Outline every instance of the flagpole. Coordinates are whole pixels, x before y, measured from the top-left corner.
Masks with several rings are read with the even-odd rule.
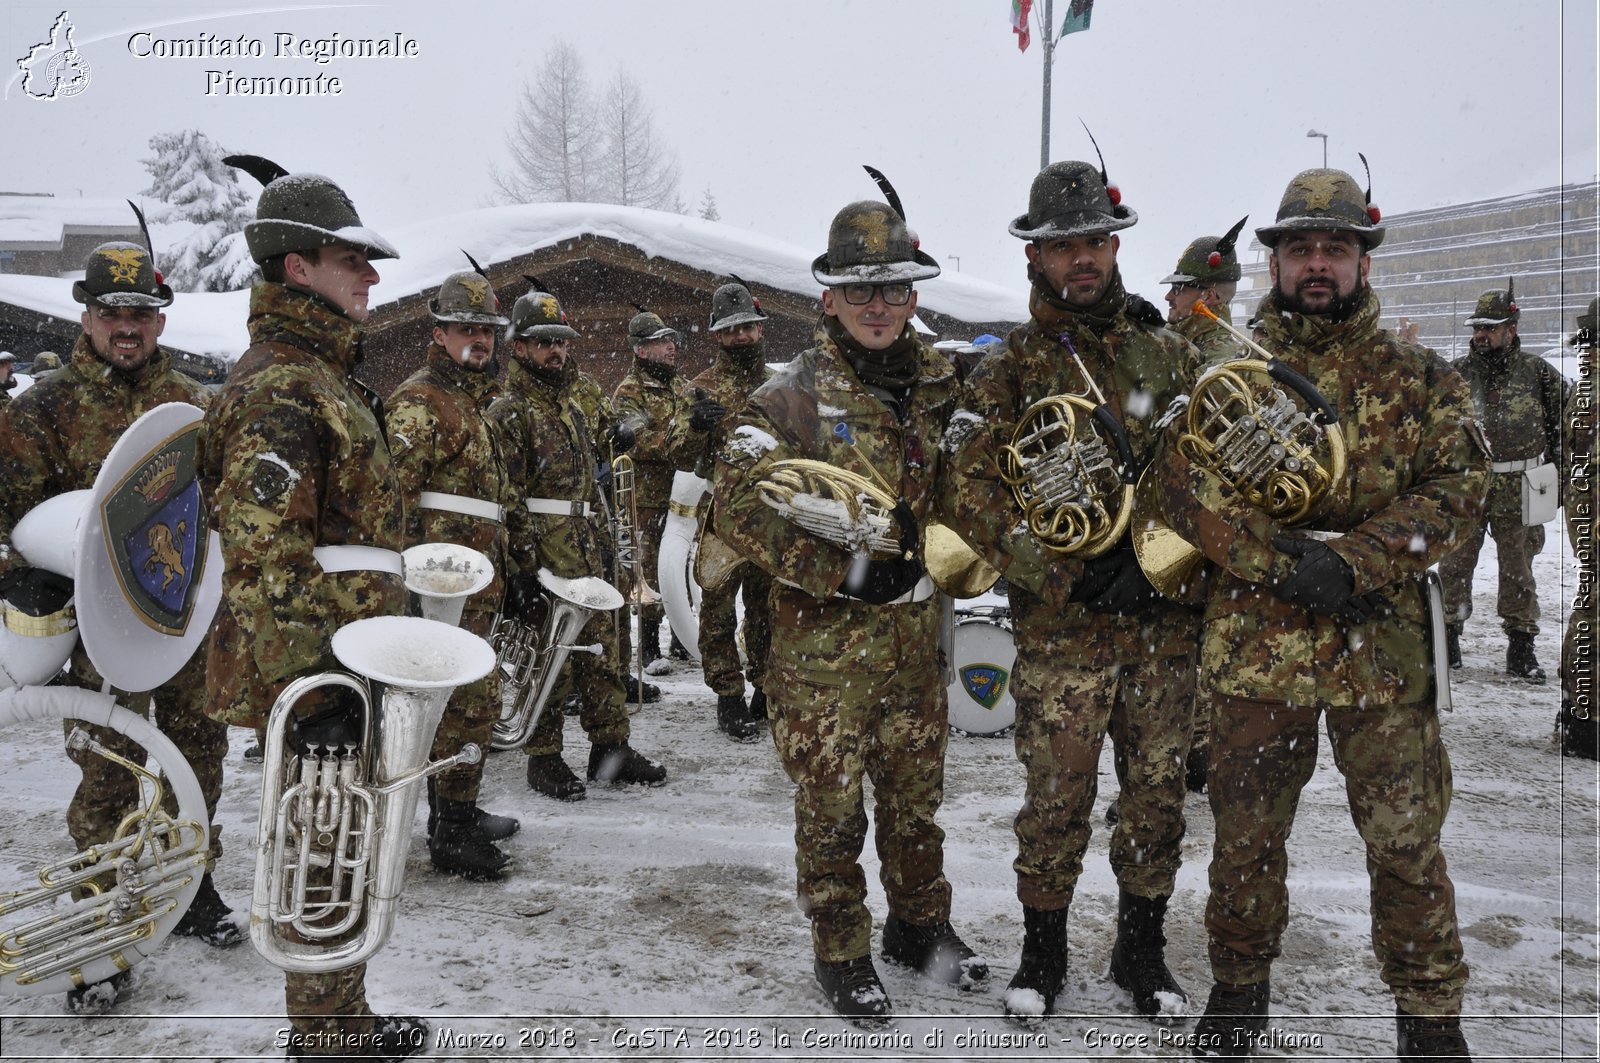
[[[1053,19],[1052,0],[1043,0],[1042,49],[1043,66],[1041,124],[1041,170],[1050,164],[1050,134],[1053,55],[1055,44],[1053,33],[1054,23]]]

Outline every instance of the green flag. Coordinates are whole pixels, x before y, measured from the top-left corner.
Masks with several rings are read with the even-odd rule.
[[[1072,0],[1060,31],[1061,36],[1080,31],[1089,30],[1094,0]]]

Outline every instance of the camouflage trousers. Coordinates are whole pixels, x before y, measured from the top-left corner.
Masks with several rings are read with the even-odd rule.
[[[1521,516],[1521,473],[1491,473],[1485,523],[1473,527],[1457,548],[1439,563],[1446,617],[1455,625],[1464,626],[1473,613],[1472,577],[1486,534],[1494,536],[1499,560],[1498,611],[1505,634],[1524,633],[1537,636],[1540,613],[1532,567],[1534,557],[1543,549],[1546,534],[1542,525],[1524,527]]]
[[[640,562],[645,583],[658,590],[659,547],[667,513],[666,509],[639,507],[637,511],[639,526],[636,530],[640,549]],[[641,622],[657,630],[665,618],[665,609],[660,603],[643,606]],[[652,648],[647,646],[645,660],[659,655],[659,646],[654,654],[647,652]]]
[[[1014,863],[1019,900],[1027,907],[1054,911],[1070,905],[1089,842],[1100,755],[1108,730],[1115,749],[1114,764],[1120,787],[1119,817],[1110,842],[1110,862],[1120,888],[1146,898],[1170,897],[1181,860],[1180,849],[1186,826],[1182,811],[1185,797],[1184,760],[1190,743],[1197,659],[1192,651],[1105,668],[1071,667],[1052,663],[1049,652],[1019,654],[1012,682],[1018,710],[1014,746],[1026,773],[1025,800],[1013,823],[1019,851]]]
[[[305,1055],[357,1055],[370,1050],[351,1040],[372,1036],[375,1028],[374,1018],[365,994],[365,974],[367,966],[365,962],[331,972],[313,973],[284,972],[286,1013],[295,1036],[302,1039]],[[309,875],[312,887],[326,888],[331,880],[324,870]],[[290,940],[301,942],[306,940],[291,928],[284,932]],[[341,937],[330,944],[344,941]]]
[[[485,755],[475,764],[459,764],[433,777],[437,797],[449,800],[473,803],[477,800],[487,757],[492,729],[501,716],[502,680],[497,667],[483,678],[454,690],[446,706],[434,739],[430,759],[436,760],[454,756],[469,742],[477,744]],[[461,623],[463,629],[486,639],[491,633],[496,613],[480,610],[464,611]]]
[[[147,717],[153,705],[153,723],[174,743],[196,776],[210,823],[210,868],[222,856],[221,830],[216,815],[227,748],[227,725],[208,718],[204,713],[206,656],[202,646],[173,678],[150,693],[132,694],[112,688],[111,692],[122,706]],[[128,770],[89,750],[67,753],[81,770],[81,779],[67,810],[68,831],[80,850],[112,838],[121,820],[134,810],[140,798],[139,780]],[[142,745],[109,728],[81,725],[94,739],[116,754],[143,765],[149,755]],[[80,644],[72,657],[69,681],[73,686],[99,691],[104,683]],[[176,811],[175,800],[169,791],[165,802],[169,811]],[[75,721],[64,722],[64,733],[69,734],[79,724]]]
[[[880,860],[880,878],[891,913],[912,924],[925,925],[949,920],[951,890],[943,872],[943,832],[934,819],[943,797],[943,767],[948,735],[947,703],[939,666],[935,631],[924,604],[876,609],[874,641],[887,628],[900,627],[902,652],[898,660],[876,660],[873,669],[824,671],[804,666],[805,654],[775,655],[766,678],[773,738],[782,766],[797,788],[795,798],[797,893],[800,907],[810,920],[816,957],[835,963],[870,954],[872,919],[866,907],[865,873],[859,862],[868,830],[862,779],[873,782],[876,850]],[[827,633],[804,628],[795,632],[774,631],[775,642],[791,647]],[[848,605],[826,607],[849,614],[866,613],[871,607]]]
[[[746,670],[751,684],[758,689],[762,687],[771,640],[770,577],[754,565],[745,564],[738,567],[720,588],[703,590],[699,613],[699,646],[706,685],[719,696],[744,694]],[[741,671],[735,600],[742,593],[744,601],[743,639],[747,663]]]
[[[563,731],[565,718],[561,704],[574,689],[578,691],[580,704],[579,721],[593,744],[626,742],[631,734],[626,705],[626,690],[620,672],[617,637],[613,616],[608,612],[595,612],[572,642],[585,645],[599,643],[603,648],[601,655],[573,652],[568,656],[563,672],[544,707],[537,726],[522,751],[531,756],[560,754],[564,749]]]
[[[1344,777],[1352,820],[1365,843],[1372,912],[1372,943],[1384,980],[1403,1009],[1421,1015],[1458,1015],[1468,974],[1457,926],[1454,890],[1438,840],[1451,801],[1451,770],[1432,704],[1313,707],[1213,696],[1210,799],[1216,825],[1206,917],[1211,965],[1217,981],[1249,984],[1266,979],[1288,920],[1287,845],[1301,792],[1316,768],[1318,715],[1324,711],[1335,762]]]

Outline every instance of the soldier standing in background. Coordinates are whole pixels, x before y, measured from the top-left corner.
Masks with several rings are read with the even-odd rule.
[[[1169,307],[1167,320],[1171,329],[1196,347],[1202,366],[1228,359],[1248,356],[1237,337],[1217,321],[1195,310],[1196,303],[1202,304],[1223,322],[1232,323],[1230,306],[1242,273],[1236,254],[1236,239],[1248,217],[1240,219],[1223,237],[1203,236],[1192,241],[1184,250],[1173,273],[1160,282],[1169,285],[1166,301]]]
[[[594,459],[597,449],[594,431],[575,398],[576,367],[569,357],[568,342],[576,336],[554,296],[535,290],[515,302],[509,332],[513,357],[500,395],[489,413],[499,431],[514,491],[522,499],[507,514],[511,563],[505,613],[537,628],[544,597],[536,574],[541,567],[565,579],[602,575],[604,571]],[[526,746],[528,786],[558,800],[581,800],[587,791],[562,758],[564,716],[559,707],[570,685],[580,694],[580,722],[591,740],[587,777],[590,782],[660,785],[666,781],[666,769],[631,748],[625,689],[611,616],[596,612],[575,639],[578,643],[600,642],[602,655],[574,654]]]
[[[871,960],[872,923],[859,856],[868,831],[862,781],[872,779],[880,875],[890,911],[883,930],[883,956],[941,982],[972,989],[987,979],[988,969],[950,926],[951,890],[943,872],[943,832],[934,820],[942,799],[948,720],[938,641],[940,606],[922,562],[921,535],[936,506],[942,432],[957,399],[953,365],[919,340],[909,323],[917,307],[913,282],[938,276],[939,266],[916,246],[902,217],[883,203],[863,201],[842,208],[830,225],[827,251],[813,262],[813,276],[825,287],[815,344],[757,390],[730,430],[716,465],[715,531],[729,546],[772,577],[772,644],[767,675],[773,740],[795,790],[797,888],[801,909],[811,920],[815,978],[837,1013],[860,1023],[887,1020],[892,1008]],[[889,533],[902,553],[875,560],[846,546],[847,529],[836,540],[802,529],[763,500],[760,485],[776,461],[814,459],[877,480],[896,499]]]
[[[1544,358],[1522,351],[1516,329],[1520,315],[1510,282],[1507,289],[1483,292],[1466,324],[1473,329],[1469,354],[1455,361],[1454,368],[1467,380],[1492,459],[1484,517],[1462,533],[1459,547],[1440,562],[1448,623],[1447,635],[1451,667],[1461,667],[1460,634],[1473,612],[1471,582],[1486,533],[1495,537],[1499,561],[1498,611],[1508,640],[1505,673],[1540,685],[1547,679],[1535,656],[1539,609],[1532,563],[1545,544],[1543,524],[1523,525],[1523,473],[1549,461],[1561,468],[1562,414],[1567,389],[1558,372]]]
[[[612,409],[617,421],[633,432],[636,442],[632,451],[637,524],[633,531],[646,585],[656,572],[660,537],[667,512],[674,470],[686,462],[685,450],[692,442],[684,430],[693,401],[688,383],[677,373],[676,360],[682,337],[656,314],[642,311],[630,320],[628,334],[635,361],[612,395]],[[661,655],[659,632],[665,611],[659,601],[643,602],[643,586],[632,589],[640,597],[639,624],[642,668],[648,672]],[[675,633],[673,655],[687,660],[687,652],[677,650]]]
[[[110,449],[136,419],[163,403],[184,402],[205,409],[212,396],[201,384],[173,369],[169,354],[157,344],[174,294],[156,271],[149,250],[135,243],[111,242],[96,247],[85,262],[84,279],[72,285],[73,298],[83,305],[82,330],[68,364],[5,406],[0,424],[0,543],[9,544],[15,523],[38,504],[65,492],[91,488]],[[209,858],[199,891],[174,932],[227,948],[243,941],[242,931],[213,885],[212,871],[222,852],[217,813],[228,729],[205,716],[205,654],[198,649],[172,679],[152,691],[135,695],[112,689],[119,702],[144,716],[153,702],[155,724],[171,739],[195,772],[211,823]],[[83,773],[67,812],[69,831],[80,852],[114,837],[119,822],[135,808],[141,795],[138,780],[126,769],[91,751],[67,752]],[[73,583],[64,576],[28,566],[20,556],[0,547],[0,593],[16,610],[40,618],[63,611],[73,594]],[[120,971],[104,981],[68,991],[69,1008],[102,1010],[114,1004],[128,974]],[[97,692],[105,683],[80,640],[70,660],[68,684]],[[81,724],[92,737],[114,753],[143,764],[147,753],[140,744],[108,728]],[[66,721],[68,733],[80,724]]]
[[[1144,1015],[1179,1015],[1188,999],[1164,963],[1164,920],[1181,857],[1186,754],[1191,733],[1198,617],[1193,609],[1162,599],[1143,575],[1126,534],[1090,561],[1056,551],[1034,536],[1001,473],[1000,458],[1030,406],[1052,395],[1075,395],[1105,406],[1127,435],[1137,467],[1147,464],[1158,439],[1155,420],[1182,391],[1196,352],[1163,325],[1156,308],[1125,290],[1116,259],[1122,230],[1138,221],[1102,171],[1085,162],[1058,162],[1045,167],[1031,183],[1028,212],[1011,223],[1011,234],[1026,241],[1031,321],[1011,333],[1006,347],[984,359],[968,382],[966,406],[956,414],[947,442],[953,479],[949,521],[1009,582],[1017,650],[1012,689],[1017,701],[1016,751],[1026,771],[1026,799],[1015,820],[1017,893],[1023,907],[1024,935],[1021,963],[1002,1001],[1008,1014],[1030,1019],[1053,1012],[1067,973],[1067,916],[1090,837],[1099,758],[1109,729],[1122,794],[1109,854],[1120,890],[1111,974]]]
[[[1580,350],[1579,380],[1571,390],[1565,413],[1565,515],[1568,537],[1580,567],[1562,651],[1561,675],[1562,705],[1558,725],[1563,755],[1595,759],[1600,756],[1600,728],[1597,724],[1596,677],[1600,660],[1600,614],[1596,609],[1597,593],[1596,533],[1600,495],[1596,488],[1596,477],[1600,475],[1600,427],[1597,423],[1597,375],[1600,371],[1600,333],[1596,330],[1600,311],[1600,298],[1595,298],[1577,319],[1572,344]]]
[[[768,699],[762,685],[771,638],[770,577],[756,565],[742,564],[717,589],[703,589],[699,613],[699,648],[706,685],[717,695],[717,727],[731,738],[740,742],[756,740],[766,722]],[[767,315],[742,283],[727,283],[714,292],[709,329],[720,347],[715,362],[693,380],[694,395],[701,395],[690,408],[687,426],[691,440],[693,470],[709,480],[715,459],[723,444],[731,410],[736,414],[768,375],[764,360],[763,327]],[[742,593],[744,601],[744,639],[749,677],[753,691],[747,703],[745,693],[745,674],[741,671],[735,600]]]
[[[388,400],[385,424],[395,474],[406,509],[405,546],[450,542],[478,550],[492,561],[494,581],[466,601],[460,626],[487,640],[502,602],[507,558],[504,506],[517,503],[487,411],[500,389],[491,373],[498,329],[508,324],[488,277],[470,269],[447,276],[428,308],[435,323],[424,366],[399,386]],[[510,858],[493,843],[511,837],[521,826],[515,818],[487,813],[477,803],[486,757],[427,778],[429,854],[434,868],[473,880],[498,881]],[[501,715],[502,676],[497,668],[484,677],[453,692],[436,733],[430,759],[448,758],[470,741],[487,751],[493,727]]]
[[[398,257],[391,245],[363,225],[347,195],[325,176],[289,173],[263,158],[232,156],[224,160],[249,172],[265,185],[244,237],[263,278],[251,290],[248,325],[251,341],[208,414],[203,470],[224,552],[223,603],[213,630],[207,667],[209,715],[234,726],[260,728],[282,690],[297,678],[336,667],[330,640],[338,628],[357,619],[404,615],[409,609],[398,553],[403,543],[403,500],[393,472],[377,396],[355,379],[370,288],[380,279],[371,259]],[[325,973],[284,972],[291,1059],[363,1051],[388,1060],[408,1056],[424,1048],[428,1026],[420,1017],[376,1017],[366,1001],[364,963]],[[299,756],[361,744],[360,706],[351,690],[325,686],[296,701],[291,735]]]
[[[1430,660],[1424,571],[1457,544],[1480,514],[1486,461],[1475,441],[1468,387],[1444,362],[1379,328],[1380,302],[1368,284],[1369,253],[1385,235],[1369,196],[1343,171],[1314,168],[1290,181],[1273,225],[1256,231],[1269,250],[1273,287],[1259,309],[1264,346],[1281,362],[1305,376],[1335,408],[1349,449],[1346,481],[1333,484],[1309,526],[1284,529],[1211,469],[1191,461],[1175,443],[1182,420],[1168,430],[1161,507],[1174,529],[1212,562],[1202,638],[1200,685],[1213,710],[1209,791],[1216,827],[1206,919],[1214,984],[1193,1038],[1197,1058],[1244,1058],[1265,1033],[1270,1001],[1269,974],[1288,920],[1287,847],[1299,794],[1317,767],[1319,717],[1324,719],[1371,878],[1372,944],[1396,1003],[1400,1058],[1467,1057],[1459,1016],[1467,974],[1440,834],[1450,801],[1451,781],[1431,679],[1446,664]]]

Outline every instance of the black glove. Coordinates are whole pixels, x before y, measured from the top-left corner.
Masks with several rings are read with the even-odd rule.
[[[1357,602],[1354,590],[1354,575],[1348,563],[1322,541],[1274,535],[1272,543],[1276,549],[1298,559],[1294,570],[1273,588],[1273,594],[1281,600],[1314,613],[1340,616],[1354,623],[1364,622],[1372,613],[1371,595],[1364,596]]]
[[[920,543],[920,535],[915,516],[907,502],[901,499],[890,512],[895,521],[898,532],[898,540],[902,555],[910,554],[914,555]]]
[[[524,623],[531,623],[534,619],[543,597],[542,586],[535,574],[523,573],[508,577],[504,610],[505,615]]]
[[[627,423],[618,423],[613,429],[611,435],[611,444],[615,454],[619,455],[627,452],[633,447],[636,441],[636,433]]]
[[[726,407],[711,398],[703,398],[692,404],[689,422],[692,431],[708,431],[718,426],[727,413]]]
[[[1125,312],[1127,316],[1136,322],[1151,327],[1162,327],[1166,325],[1166,317],[1158,308],[1138,294],[1128,293],[1125,305]]]
[[[62,609],[74,594],[74,583],[70,578],[43,569],[20,565],[9,570],[0,580],[0,595],[14,607],[33,618],[47,616]]]
[[[873,559],[862,568],[857,579],[847,578],[840,592],[871,604],[883,605],[906,594],[917,584],[923,573],[921,562],[898,557],[890,559]],[[852,569],[851,577],[855,577],[859,574]]]
[[[1138,616],[1144,614],[1164,599],[1152,585],[1129,547],[1128,552],[1128,563],[1124,564],[1107,586],[1100,594],[1085,601],[1085,608],[1092,612],[1125,616]]]
[[[1084,562],[1082,574],[1068,595],[1067,601],[1082,603],[1092,601],[1102,596],[1130,560],[1136,564],[1131,546],[1125,546]]]
[[[300,757],[312,755],[320,749],[324,752],[340,752],[347,745],[359,747],[362,739],[362,713],[360,695],[345,686],[331,685],[316,690],[300,701],[299,707],[315,699],[315,706],[307,714],[295,717],[290,729],[289,740]]]
[[[613,474],[610,463],[601,463],[596,466],[595,481],[598,489],[603,493],[611,489]]]

